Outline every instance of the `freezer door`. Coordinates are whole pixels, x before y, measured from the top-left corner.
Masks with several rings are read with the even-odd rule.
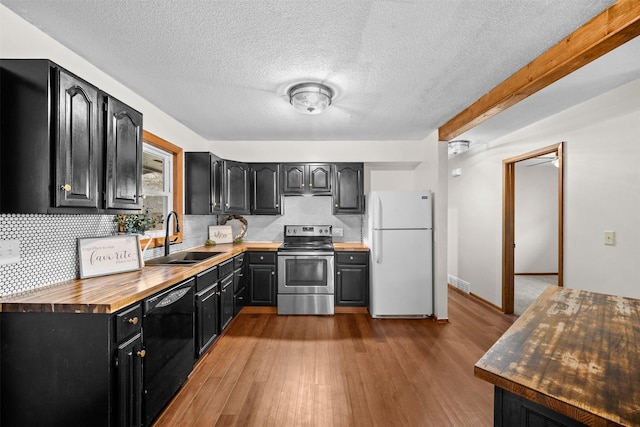
[[[377,229],[428,229],[432,228],[432,194],[428,191],[412,191],[408,192],[388,191],[370,193],[369,198],[367,202],[368,214],[372,216],[372,228]]]
[[[374,231],[371,255],[370,300],[370,312],[373,317],[425,317],[433,314],[432,244],[432,230],[427,230],[381,230]]]

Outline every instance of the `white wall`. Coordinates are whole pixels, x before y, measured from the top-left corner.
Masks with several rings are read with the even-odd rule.
[[[471,283],[471,292],[501,307],[501,236],[502,160],[563,141],[565,158],[565,287],[640,298],[640,223],[638,215],[640,206],[640,80],[636,80],[577,106],[485,145],[476,147],[450,160],[449,169],[462,168],[462,176],[449,179],[449,218],[450,222],[449,273]],[[615,246],[603,246],[603,230],[615,230],[617,239]]]
[[[421,163],[416,167],[414,177],[414,190],[431,190],[433,194],[434,249],[433,270],[434,296],[434,314],[439,319],[448,319],[447,254],[448,240],[447,229],[448,183],[447,179],[448,173],[447,164],[447,148],[446,143],[438,141],[438,134],[436,130],[424,140],[424,151]]]
[[[516,245],[514,261],[515,265],[515,273],[558,273],[558,182],[559,170],[550,163],[538,164],[520,162],[516,164],[515,183],[515,241]],[[539,163],[546,160],[535,160]]]

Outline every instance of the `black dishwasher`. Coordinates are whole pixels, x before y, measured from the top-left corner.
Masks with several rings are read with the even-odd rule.
[[[195,278],[192,278],[144,301],[143,335],[144,345],[146,353],[143,366],[145,390],[144,403],[144,411],[145,425],[149,426],[158,415],[181,386],[193,368],[195,341],[194,292]]]

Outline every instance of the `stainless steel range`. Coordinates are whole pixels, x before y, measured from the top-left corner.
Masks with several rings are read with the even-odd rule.
[[[284,229],[284,242],[278,250],[278,293],[277,300],[278,314],[289,315],[334,315],[334,250],[332,240],[332,227],[328,225],[317,226],[309,225],[286,225]]]

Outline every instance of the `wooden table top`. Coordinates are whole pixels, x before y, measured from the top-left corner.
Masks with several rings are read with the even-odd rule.
[[[550,286],[475,365],[474,374],[490,383],[591,426],[640,425],[640,300]]]
[[[222,254],[193,266],[146,266],[141,270],[98,277],[69,280],[0,298],[0,312],[38,312],[113,313],[175,284],[245,251],[276,251],[282,242],[245,242],[238,244],[222,244],[210,247],[205,246],[187,249],[191,251],[200,251],[223,252]],[[336,243],[336,250],[368,250],[362,244],[357,243]]]

